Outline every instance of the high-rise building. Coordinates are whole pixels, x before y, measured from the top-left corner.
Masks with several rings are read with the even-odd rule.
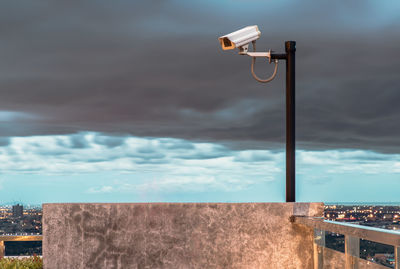
[[[13,206],[12,209],[13,217],[15,218],[24,216],[23,215],[23,206],[18,204],[17,204]]]

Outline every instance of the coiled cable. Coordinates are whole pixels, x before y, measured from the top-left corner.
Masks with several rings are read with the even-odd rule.
[[[262,79],[257,76],[254,71],[255,61],[256,63],[256,57],[252,57],[251,70],[252,75],[254,79],[262,83],[266,83],[272,81],[275,77],[277,73],[278,65],[278,59],[275,59],[274,61],[275,65],[273,73],[268,79]],[[252,42],[253,49],[254,53],[256,50],[256,46],[255,41]]]

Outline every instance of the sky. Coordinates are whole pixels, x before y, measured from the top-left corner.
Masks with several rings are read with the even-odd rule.
[[[284,52],[284,40],[297,41],[296,64],[296,189],[298,201],[347,202],[399,202],[400,172],[400,51],[400,1],[320,1],[314,0],[246,1],[242,0],[146,1],[35,1],[6,1],[0,10],[0,173],[0,203],[93,202],[281,202],[285,200],[285,63],[280,62],[276,79],[267,84],[258,83],[250,75],[250,58],[237,55],[237,51],[222,51],[216,38],[249,25],[258,25],[262,34],[256,45],[259,51]],[[274,68],[266,62],[257,61],[257,75],[267,77]]]

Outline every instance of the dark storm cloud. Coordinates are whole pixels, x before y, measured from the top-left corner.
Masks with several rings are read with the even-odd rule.
[[[69,135],[67,140],[63,139],[57,139],[57,145],[65,148],[78,149],[84,149],[89,147],[89,144],[86,138],[84,133],[80,133],[76,134]]]
[[[70,136],[69,137],[70,143],[70,147],[72,148],[79,149],[88,148],[89,146],[88,142],[85,137],[84,135],[78,134],[74,134]]]
[[[258,44],[258,50],[270,48],[279,51],[283,51],[283,40],[297,40],[297,135],[299,147],[316,149],[339,148],[359,148],[390,152],[400,152],[400,127],[399,56],[400,36],[398,32],[400,21],[398,16],[399,6],[395,1],[380,5],[364,1],[325,3],[318,1],[278,1],[274,2],[216,1],[134,1],[87,1],[83,3],[42,1],[14,1],[5,3],[0,11],[1,56],[0,71],[0,110],[27,113],[35,117],[5,123],[1,136],[17,136],[76,133],[82,131],[93,131],[155,137],[177,137],[190,139],[227,142],[239,148],[280,147],[284,141],[284,64],[280,63],[278,78],[270,84],[259,84],[251,78],[249,68],[250,59],[232,52],[221,52],[216,37],[247,25],[258,24],[263,34]],[[256,72],[265,76],[272,70],[259,60]],[[84,137],[73,136],[70,143],[77,147],[85,147]],[[122,140],[107,141],[97,138],[97,143],[116,148]]]
[[[10,138],[6,137],[0,137],[0,147],[8,146],[10,143]]]
[[[108,136],[96,135],[94,138],[94,142],[98,144],[103,145],[109,148],[113,148],[116,147],[123,145],[125,141],[125,139],[124,137],[112,136]]]

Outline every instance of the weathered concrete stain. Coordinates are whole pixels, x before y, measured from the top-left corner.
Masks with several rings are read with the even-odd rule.
[[[43,247],[44,265],[46,269],[79,268],[108,268],[112,269],[141,268],[276,268],[298,268],[305,269],[313,267],[312,242],[313,233],[311,229],[291,224],[288,219],[292,214],[312,216],[323,216],[323,203],[240,203],[236,204],[208,203],[149,203],[147,204],[43,204]]]

